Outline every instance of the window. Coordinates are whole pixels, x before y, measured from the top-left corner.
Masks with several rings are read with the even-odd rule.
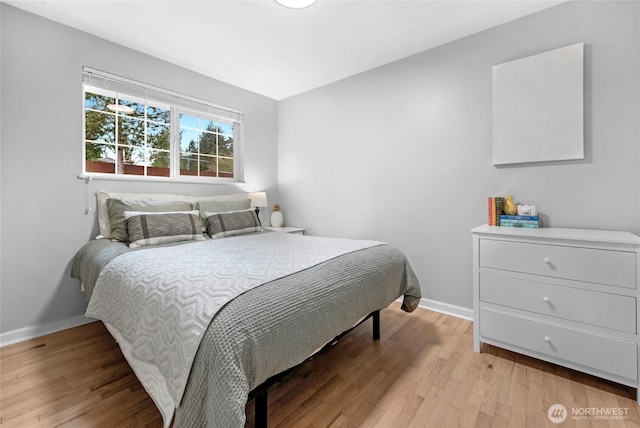
[[[180,175],[187,175],[206,176],[213,177],[233,177],[233,125],[211,119],[205,116],[180,113]]]
[[[86,68],[83,79],[84,99],[84,115],[83,174],[94,176],[119,177],[135,176],[182,180],[242,181],[242,169],[240,143],[242,113],[179,94]]]
[[[87,173],[99,173],[170,177],[171,151],[171,107],[95,88],[85,85],[85,165]]]

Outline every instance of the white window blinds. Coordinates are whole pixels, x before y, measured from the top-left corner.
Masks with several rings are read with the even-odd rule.
[[[87,85],[118,93],[122,93],[174,106],[182,109],[205,113],[218,119],[231,122],[240,123],[243,121],[243,113],[240,111],[212,103],[193,97],[166,89],[139,82],[123,77],[102,71],[90,68],[85,66],[83,69],[83,83]]]

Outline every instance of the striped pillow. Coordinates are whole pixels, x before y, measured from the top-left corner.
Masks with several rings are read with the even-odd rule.
[[[192,211],[168,212],[148,212],[126,211],[124,213],[129,241],[129,248],[135,248],[153,245],[183,241],[196,240],[204,240],[205,238],[202,233],[200,220],[198,210]]]
[[[203,225],[203,232],[207,231],[206,213],[218,213],[236,211],[245,210],[250,208],[251,200],[247,199],[234,201],[222,201],[213,199],[215,200],[202,200],[197,202],[196,208],[199,209]]]
[[[110,226],[110,235],[111,239],[125,242],[129,241],[126,229],[126,219],[124,215],[124,211],[131,211],[143,213],[150,212],[166,212],[189,211],[194,209],[190,202],[182,201],[156,201],[134,200],[123,200],[111,198],[106,201],[107,203]]]
[[[258,220],[257,215],[254,209],[248,209],[246,210],[225,212],[219,213],[214,213],[206,212],[206,216],[208,225],[208,232],[212,238],[243,234],[262,231],[262,228]]]

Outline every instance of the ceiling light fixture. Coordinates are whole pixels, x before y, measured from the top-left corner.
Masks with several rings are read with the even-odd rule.
[[[288,8],[299,9],[306,8],[314,4],[317,0],[275,0],[277,3]]]
[[[125,105],[115,104],[109,104],[108,106],[107,104],[107,109],[117,113],[129,114],[134,112],[134,110],[130,107]]]

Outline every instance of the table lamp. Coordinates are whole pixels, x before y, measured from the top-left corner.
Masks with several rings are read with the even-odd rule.
[[[254,207],[259,221],[261,224],[259,217],[259,207],[267,207],[268,205],[267,197],[266,192],[249,192],[248,197],[251,201],[251,207]]]

